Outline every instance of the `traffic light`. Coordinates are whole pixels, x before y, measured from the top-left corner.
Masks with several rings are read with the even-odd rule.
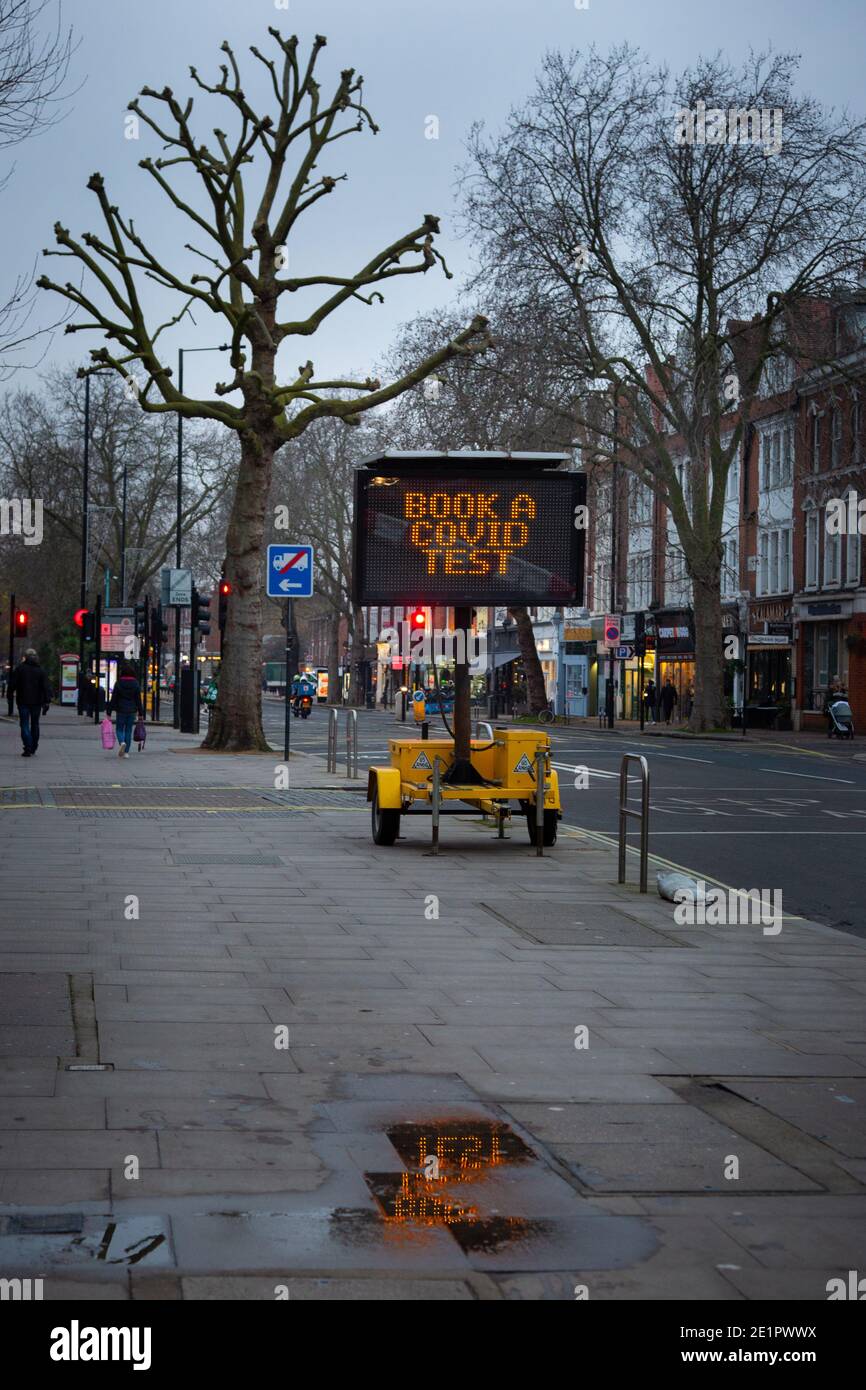
[[[156,624],[156,632],[158,644],[162,648],[166,646],[168,642],[168,626],[163,616],[163,611],[160,603],[157,611]]]
[[[14,627],[15,635],[23,638],[28,636],[29,626],[29,613],[25,610],[17,609],[15,613],[15,622]]]
[[[409,620],[412,631],[420,630],[426,627],[426,610],[422,608],[411,610]]]
[[[147,641],[149,634],[148,629],[149,625],[148,620],[148,606],[146,602],[140,602],[134,606],[134,633],[136,637],[140,637]]]
[[[79,608],[74,615],[74,622],[82,631],[82,636],[84,641],[91,641],[95,640],[95,613],[85,608]]]
[[[210,634],[210,599],[201,596],[194,586],[192,592],[191,617],[191,627],[202,635]]]
[[[231,583],[223,577],[219,581],[218,592],[219,601],[218,608],[218,624],[220,633],[223,634],[225,630],[227,620],[228,598],[232,591]]]

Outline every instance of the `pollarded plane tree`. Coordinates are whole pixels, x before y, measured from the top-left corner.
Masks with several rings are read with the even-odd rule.
[[[68,324],[66,331],[100,330],[111,344],[91,351],[92,370],[110,367],[126,378],[136,372],[141,409],[216,421],[237,432],[241,458],[226,540],[227,577],[232,584],[218,702],[204,746],[229,751],[263,749],[260,681],[264,539],[267,502],[275,451],[285,442],[299,437],[312,421],[328,416],[355,425],[363,413],[396,397],[453,358],[485,350],[489,342],[484,318],[479,316],[401,376],[385,384],[378,380],[317,380],[312,360],[285,375],[277,366],[281,346],[313,337],[324,320],[349,301],[382,302],[382,287],[399,277],[426,272],[438,263],[451,276],[433,241],[440,224],[431,214],[348,274],[288,274],[288,249],[300,217],[333,192],[346,175],[318,173],[318,163],[333,143],[351,133],[378,130],[363,101],[363,79],[352,69],[343,70],[331,99],[323,98],[314,72],[326,38],[316,36],[304,65],[297,40],[268,29],[277,49],[273,57],[252,46],[273,95],[273,113],[257,114],[244,92],[239,65],[228,42],[218,82],[208,83],[191,67],[191,79],[200,91],[229,105],[235,136],[214,128],[215,147],[207,146],[192,132],[193,97],[182,103],[170,88],[145,88],[128,108],[163,142],[164,154],[139,162],[174,209],[191,223],[209,250],[187,244],[183,249],[207,262],[201,272],[184,274],[159,260],[131,221],[112,202],[100,173],[88,180],[102,215],[103,232],[75,238],[60,223],[54,228],[58,249],[45,254],[72,257],[86,271],[84,286],[41,278],[39,284],[62,295],[87,314],[87,321]],[[181,392],[161,352],[160,336],[195,309],[208,310],[228,331],[232,375],[206,400]],[[140,293],[141,278],[180,296],[180,306],[174,315],[152,329]],[[304,316],[287,318],[282,306],[295,295],[319,302]],[[201,206],[185,190],[190,174]],[[262,177],[253,189],[253,170]]]

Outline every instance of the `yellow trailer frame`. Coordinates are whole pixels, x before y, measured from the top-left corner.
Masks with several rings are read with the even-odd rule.
[[[552,768],[550,735],[535,729],[496,728],[491,738],[476,738],[471,741],[471,764],[485,784],[452,784],[444,779],[454,760],[454,740],[447,738],[398,737],[389,739],[389,763],[368,769],[367,801],[371,802],[373,842],[392,846],[399,835],[401,816],[409,814],[431,814],[433,853],[438,853],[440,815],[459,813],[452,803],[460,803],[471,811],[496,818],[500,839],[511,816],[511,803],[516,801],[526,816],[529,834],[539,853],[554,844],[561,807],[557,772]],[[536,815],[539,801],[543,802],[543,816]]]

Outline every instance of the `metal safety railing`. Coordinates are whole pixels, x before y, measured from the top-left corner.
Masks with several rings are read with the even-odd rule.
[[[339,712],[336,707],[330,707],[329,714],[327,744],[327,773],[336,773],[337,769]]]
[[[477,720],[475,721],[473,737],[477,739],[486,738],[490,743],[494,742],[493,728],[489,722]]]
[[[346,714],[346,777],[357,777],[357,709],[347,709]]]
[[[642,755],[624,754],[621,762],[619,789],[619,859],[618,882],[623,884],[626,880],[626,856],[627,818],[631,817],[640,820],[640,893],[647,893],[648,861],[649,804],[649,770],[646,758]],[[636,809],[628,806],[628,765],[631,761],[640,765],[641,785],[641,810]]]
[[[547,754],[545,750],[539,750],[536,754],[536,796],[535,800],[536,834],[536,857],[542,857],[544,852],[545,803],[546,795],[546,764]]]
[[[359,773],[358,717],[356,708],[346,709],[346,776],[357,780]],[[326,771],[330,773],[337,773],[339,724],[339,709],[332,706],[329,710]]]

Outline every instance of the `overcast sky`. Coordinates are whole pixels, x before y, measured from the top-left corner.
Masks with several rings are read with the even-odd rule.
[[[738,60],[750,47],[800,51],[802,89],[862,115],[866,4],[852,0],[725,0],[724,5],[665,0],[590,0],[586,10],[571,0],[288,0],[112,0],[65,0],[63,10],[79,41],[70,84],[78,88],[63,122],[13,153],[16,171],[0,197],[0,234],[3,273],[9,281],[45,246],[53,245],[52,224],[59,219],[74,233],[101,229],[94,197],[84,185],[95,169],[106,178],[109,195],[159,253],[179,255],[182,271],[190,269],[188,223],[171,214],[149,175],[137,168],[138,159],[158,152],[157,141],[144,126],[139,141],[124,138],[126,102],[145,84],[185,96],[193,90],[187,67],[194,64],[207,81],[216,79],[223,38],[235,47],[252,104],[267,110],[263,71],[247,51],[251,43],[267,50],[269,24],[299,36],[304,50],[316,32],[329,39],[317,69],[324,94],[333,89],[342,68],[353,67],[365,77],[364,96],[381,133],[350,136],[331,147],[319,171],[350,177],[308,214],[290,248],[293,273],[339,273],[356,267],[432,211],[443,219],[439,244],[457,278],[449,283],[438,270],[394,282],[383,306],[345,305],[315,336],[287,348],[291,368],[312,356],[318,376],[352,369],[367,373],[387,349],[400,323],[453,297],[471,262],[471,247],[455,236],[455,173],[470,123],[483,118],[493,129],[529,91],[544,51],[630,41],[676,70],[717,49]],[[225,342],[225,328],[206,314],[163,337],[172,362],[178,346],[196,347]],[[199,354],[186,361],[188,390],[206,393],[221,376],[219,355]],[[79,360],[101,340],[94,333],[55,338],[45,363]],[[48,259],[37,268],[65,281],[72,263]],[[217,122],[204,107],[200,131],[206,140]],[[425,120],[439,117],[439,139],[425,139]],[[13,161],[9,151],[0,151],[0,171]],[[17,375],[14,384],[31,385],[27,372]]]

